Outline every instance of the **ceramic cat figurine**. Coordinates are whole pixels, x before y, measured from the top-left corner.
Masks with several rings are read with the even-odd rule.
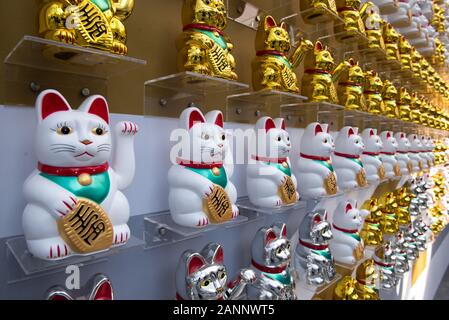
[[[435,166],[435,156],[434,152],[435,146],[434,140],[429,136],[427,136],[427,152],[428,156],[430,159],[430,164],[431,166]]]
[[[295,176],[292,171],[289,155],[291,148],[291,143],[289,135],[286,129],[284,119],[279,118],[274,120],[269,117],[262,117],[257,122],[255,128],[255,136],[251,145],[256,145],[256,154],[252,156],[253,162],[247,165],[247,188],[250,201],[255,205],[263,207],[274,208],[295,203],[299,200],[299,195],[297,191],[297,181]]]
[[[244,291],[246,286],[256,280],[256,275],[251,269],[244,269],[240,270],[237,280],[231,282],[224,264],[224,255],[222,246],[216,243],[209,243],[199,252],[188,250],[184,252],[179,261],[176,271],[176,300],[236,300]]]
[[[382,162],[385,168],[385,174],[386,178],[390,179],[401,175],[401,171],[397,160],[395,155],[396,155],[398,144],[391,131],[383,131],[380,136],[382,141],[383,145],[380,156]]]
[[[42,1],[39,17],[39,33],[47,39],[103,50],[122,55],[127,54],[126,40],[127,36],[123,21],[127,19],[132,13],[134,5],[134,0],[103,0],[101,1],[89,0],[65,1],[59,0]]]
[[[397,104],[399,116],[399,120],[400,119],[404,121],[410,121],[410,114],[411,110],[410,106],[411,102],[411,97],[406,88],[402,87],[401,87],[398,94],[397,99]]]
[[[48,260],[59,260],[75,254],[87,254],[108,249],[112,246],[125,244],[131,235],[127,223],[129,216],[129,203],[121,191],[127,188],[133,180],[135,168],[133,139],[138,130],[138,126],[130,122],[120,122],[114,128],[110,128],[108,104],[104,97],[96,95],[87,98],[77,110],[72,110],[65,98],[56,90],[46,90],[38,95],[36,102],[37,128],[35,136],[35,146],[38,165],[25,182],[23,188],[27,204],[23,213],[22,222],[28,249],[35,257]],[[116,138],[112,166],[107,162],[111,159],[112,135]],[[82,226],[77,225],[80,220],[86,221]]]
[[[341,129],[335,141],[335,150],[332,156],[332,161],[338,180],[338,188],[342,190],[347,190],[354,189],[358,187],[363,187],[367,185],[366,173],[362,162],[360,156],[365,148],[362,139],[358,134],[358,128],[347,126]]]
[[[299,226],[299,242],[296,248],[295,255],[295,267],[300,279],[304,279],[307,284],[318,286],[330,282],[334,279],[336,274],[333,256],[329,249],[329,241],[333,238],[330,224],[327,220],[327,212],[324,210],[319,210],[308,213]]]
[[[230,39],[225,35],[224,31],[227,25],[227,12],[224,0],[183,0],[182,14],[183,32],[179,37],[176,42],[178,53],[178,69],[182,71],[189,71],[211,76],[233,80],[237,80],[237,75],[235,72],[235,59],[231,53],[233,46]]]
[[[301,92],[309,98],[309,101],[316,102],[321,102],[338,103],[337,91],[334,83],[339,80],[345,70],[349,69],[351,66],[348,61],[344,61],[335,67],[334,59],[330,51],[320,41],[316,41],[313,53],[306,54],[305,63],[304,62],[305,68],[302,84],[302,88]]]
[[[385,49],[385,45],[382,32],[382,28],[381,24],[382,20],[379,14],[379,9],[371,2],[369,1],[365,3],[366,8],[361,16],[363,23],[364,21],[366,35],[368,38],[368,47],[373,49],[376,48]]]
[[[399,51],[399,46],[398,44],[400,35],[399,34],[390,23],[383,21],[382,24],[383,36],[385,43],[386,50],[387,60],[400,60]]]
[[[297,158],[295,168],[295,175],[300,178],[298,184],[298,189],[300,196],[312,197],[313,198],[336,194],[338,190],[337,183],[337,178],[332,165],[330,157],[335,148],[333,138],[328,132],[328,124],[311,123],[306,127],[300,143],[300,156]]]
[[[430,169],[433,165],[434,160],[433,159],[433,152],[432,141],[430,137],[421,134],[420,138],[422,146],[422,149],[421,156],[423,159],[424,168],[426,169]]]
[[[61,286],[57,286],[50,288],[46,295],[46,300],[55,301],[80,300],[90,300],[99,301],[110,300],[114,300],[114,292],[112,284],[110,280],[106,275],[101,274],[97,274],[91,278],[88,283],[85,287],[81,289],[81,297],[78,292],[77,296],[75,296],[71,293]]]
[[[363,219],[360,210],[358,210],[356,201],[352,200],[346,200],[339,203],[333,217],[332,232],[334,237],[330,242],[330,248],[336,262],[348,265],[353,265],[363,258],[364,254],[364,244],[359,234],[359,230],[363,223]]]
[[[388,290],[395,288],[397,284],[397,279],[394,267],[395,263],[395,257],[390,241],[380,245],[376,248],[373,256],[374,262],[380,269],[380,288]]]
[[[371,70],[366,72],[365,71],[364,93],[363,91],[366,102],[366,111],[375,114],[381,114],[383,109],[384,109],[382,96],[381,92],[383,87],[383,83],[377,72]]]
[[[227,161],[231,156],[229,146],[223,126],[223,114],[218,111],[213,111],[204,117],[200,110],[194,106],[186,109],[181,113],[179,126],[188,132],[190,138],[181,140],[181,154],[169,170],[168,179],[170,189],[169,196],[169,205],[172,218],[177,224],[188,227],[203,227],[211,223],[216,224],[225,222],[235,218],[239,215],[239,210],[235,204],[237,196],[236,188],[230,180],[234,166]]]
[[[409,152],[411,145],[404,132],[397,132],[394,136],[398,144],[398,150],[397,148],[396,158],[398,162],[399,168],[400,166],[401,175],[408,175],[412,173],[413,173],[413,165],[409,157]]]
[[[340,102],[346,109],[351,110],[366,110],[366,103],[365,98],[363,94],[363,88],[365,77],[364,73],[358,63],[354,59],[350,58],[347,61],[350,66],[343,74],[338,84],[337,90],[338,96]]]
[[[413,172],[416,173],[422,171],[424,168],[424,164],[422,159],[420,155],[422,148],[422,144],[417,134],[411,134],[407,137],[410,142],[409,157],[412,163],[413,168]]]
[[[367,128],[362,132],[362,137],[365,148],[361,156],[361,160],[365,169],[368,182],[376,182],[385,178],[385,169],[380,157],[380,152],[383,148],[383,144],[380,137],[377,134],[377,129]]]
[[[290,58],[288,55],[291,48],[290,39],[286,24],[283,22],[278,25],[272,16],[265,16],[262,23],[260,23],[257,31],[255,44],[256,50],[256,58],[252,61],[253,89],[257,91],[263,89],[267,89],[284,91],[298,93],[297,78],[295,72],[304,58],[306,52],[313,49],[313,43],[307,40],[302,40]]]
[[[256,281],[246,287],[246,298],[250,300],[296,300],[295,289],[295,282],[290,272],[291,254],[290,243],[287,238],[286,229],[286,225],[282,223],[277,223],[269,227],[262,227],[256,234],[251,246],[252,268],[256,274]]]
[[[398,117],[396,100],[398,95],[398,92],[396,88],[389,80],[385,80],[383,83],[382,93],[383,103],[383,113],[386,117],[391,118],[396,118]]]

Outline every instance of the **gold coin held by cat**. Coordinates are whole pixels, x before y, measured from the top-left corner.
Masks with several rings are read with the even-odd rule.
[[[231,220],[233,217],[231,202],[227,193],[221,186],[215,185],[213,191],[204,201],[203,209],[207,214],[211,222],[216,224],[225,222]]]
[[[378,169],[378,174],[380,179],[383,180],[385,177],[385,168],[383,164],[381,164]]]
[[[111,247],[113,242],[113,227],[106,213],[100,205],[88,199],[82,198],[78,198],[78,203],[75,209],[63,218],[58,220],[58,231],[61,236],[74,252],[84,254],[103,250]]]
[[[367,184],[366,173],[364,169],[362,169],[357,173],[356,177],[357,183],[359,187],[365,187]]]
[[[279,195],[283,202],[283,203],[288,204],[293,204],[293,203],[297,202],[297,200],[296,189],[292,179],[288,176],[287,175],[285,181],[279,188]]]
[[[216,167],[214,167],[212,168],[212,172],[215,176],[219,176],[220,174],[220,169]]]
[[[336,177],[334,172],[331,172],[328,176],[324,181],[324,186],[326,191],[328,195],[335,195],[337,192],[337,184]]]
[[[399,164],[395,164],[393,168],[393,169],[395,176],[401,176],[401,172]]]
[[[86,173],[81,173],[77,178],[78,181],[80,185],[85,186],[87,186],[91,184],[92,182],[92,178],[90,174]]]

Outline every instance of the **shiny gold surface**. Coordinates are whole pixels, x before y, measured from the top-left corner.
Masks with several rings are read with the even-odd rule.
[[[398,113],[396,101],[398,97],[398,91],[394,85],[388,80],[385,80],[383,83],[382,93],[383,103],[383,114],[388,117],[391,118],[396,118],[398,117]]]
[[[364,73],[362,69],[359,65],[354,59],[351,58],[346,61],[349,67],[343,71],[338,84],[337,91],[339,100],[341,105],[345,106],[346,109],[351,110],[366,110],[366,103],[365,98],[363,94],[364,88],[363,88],[365,77]]]
[[[375,114],[381,114],[384,108],[383,103],[382,95],[383,83],[377,72],[371,70],[365,72],[365,79],[364,94],[366,102],[366,111]]]
[[[379,276],[373,259],[367,259],[358,266],[356,270],[356,291],[358,296],[360,300],[378,300],[380,299],[376,286]]]
[[[382,26],[383,36],[385,43],[386,50],[387,60],[396,60],[400,61],[399,48],[399,39],[400,35],[399,34],[394,28],[391,24],[384,21],[382,21]]]
[[[72,44],[108,51],[118,54],[127,54],[128,50],[126,44],[127,33],[123,21],[131,15],[134,5],[134,0],[105,0],[101,1],[97,0],[87,0],[65,1],[43,1],[39,15],[39,33],[45,38]]]
[[[399,119],[403,120],[404,121],[409,121],[411,120],[410,116],[411,110],[410,106],[412,99],[409,93],[406,88],[402,87],[399,90],[397,98],[397,104],[399,115]]]
[[[377,199],[371,199],[366,201],[362,208],[369,211],[369,215],[365,218],[364,224],[360,233],[361,238],[366,246],[377,246],[381,244],[383,239],[381,222],[383,218],[383,214],[378,205]]]

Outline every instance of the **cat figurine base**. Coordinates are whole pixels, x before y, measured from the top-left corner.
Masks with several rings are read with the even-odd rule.
[[[295,269],[298,275],[300,282],[304,282],[308,285],[318,287],[331,282],[335,278],[336,274],[334,262],[332,255],[329,248],[329,242],[332,238],[331,226],[327,220],[327,212],[324,210],[319,210],[308,213],[299,226],[299,242],[296,247],[295,254]]]
[[[286,130],[284,119],[279,118],[274,120],[268,117],[263,117],[258,120],[255,127],[255,136],[252,145],[257,146],[256,154],[252,156],[253,163],[247,164],[247,188],[250,201],[255,205],[262,207],[275,208],[296,203],[300,197],[297,191],[297,181],[295,175],[292,173],[289,155],[291,148],[291,143],[289,135]]]
[[[395,155],[396,155],[398,144],[391,131],[385,131],[380,134],[383,145],[380,155],[380,157],[385,169],[385,178],[391,179],[396,177],[400,177],[401,171],[397,160]]]
[[[128,187],[133,180],[135,168],[133,139],[138,130],[138,126],[130,122],[120,122],[114,128],[110,127],[107,101],[101,96],[95,95],[86,99],[77,110],[72,110],[65,98],[56,90],[44,90],[36,100],[37,127],[35,142],[38,163],[37,167],[24,183],[23,189],[27,204],[23,213],[22,222],[29,253],[38,258],[48,260],[59,260],[74,255],[84,255],[106,250],[113,246],[125,244],[130,237],[130,230],[127,224],[129,216],[129,203],[121,191]],[[112,167],[108,163],[111,157],[112,135],[114,135],[115,144]],[[74,227],[81,220],[86,221],[81,227]]]
[[[251,248],[252,264],[251,268],[256,274],[256,280],[251,284],[246,287],[246,298],[250,300],[296,300],[295,289],[295,281],[290,271],[291,255],[290,243],[287,238],[286,229],[286,225],[282,223],[277,223],[268,228],[264,227],[259,230],[253,240]]]
[[[335,150],[332,156],[332,163],[338,178],[338,188],[345,191],[367,186],[366,172],[360,157],[365,147],[361,138],[358,134],[358,128],[355,128],[348,126],[341,129],[335,141]]]
[[[371,183],[375,183],[384,179],[385,179],[385,168],[381,160],[380,155],[383,145],[381,138],[377,134],[377,129],[367,128],[362,133],[362,137],[365,148],[361,156],[361,160],[363,164],[366,174],[367,181]]]
[[[333,217],[332,232],[334,237],[330,242],[330,248],[336,262],[348,266],[353,266],[364,257],[364,244],[359,234],[359,231],[363,223],[363,219],[360,210],[357,209],[357,203],[352,200],[347,200],[339,203]]]
[[[244,291],[246,286],[255,281],[256,277],[255,273],[249,269],[244,269],[240,270],[238,278],[233,282],[229,281],[229,277],[224,262],[224,255],[222,246],[216,243],[209,243],[199,252],[188,250],[184,252],[179,261],[176,271],[176,300],[236,300]]]
[[[338,190],[337,183],[337,178],[332,165],[330,157],[335,148],[332,136],[328,132],[328,124],[311,123],[306,127],[300,143],[300,156],[296,161],[295,170],[295,174],[298,179],[298,189],[300,196],[315,198],[336,194]]]

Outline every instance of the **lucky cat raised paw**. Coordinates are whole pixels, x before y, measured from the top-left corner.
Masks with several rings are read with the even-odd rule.
[[[184,110],[180,117],[180,127],[187,131],[190,138],[181,140],[181,153],[176,160],[177,163],[172,165],[168,174],[169,188],[169,205],[172,218],[178,224],[189,227],[203,227],[211,223],[220,223],[228,221],[238,216],[240,212],[235,204],[237,194],[235,187],[230,180],[233,171],[232,156],[224,129],[223,114],[218,111],[212,111],[204,116],[198,108],[191,107]]]
[[[24,192],[27,203],[23,215],[23,227],[29,251],[35,256],[42,259],[57,260],[76,254],[87,254],[107,249],[114,245],[124,244],[130,238],[130,231],[127,223],[129,216],[129,203],[121,191],[131,184],[135,172],[133,137],[138,131],[137,125],[130,122],[120,122],[112,130],[109,124],[109,114],[107,102],[102,96],[92,96],[86,99],[78,110],[72,110],[65,98],[56,90],[46,90],[39,95],[36,102],[37,124],[35,142],[38,166],[24,183]],[[111,135],[115,136],[115,152],[112,167],[108,162],[111,157]],[[73,223],[82,219],[87,223],[81,228],[73,229]]]
[[[257,206],[266,207],[278,207],[295,203],[299,198],[297,191],[297,183],[295,175],[292,173],[291,164],[288,156],[291,149],[291,143],[289,135],[286,129],[284,119],[279,118],[274,120],[268,117],[263,117],[258,120],[255,127],[256,130],[252,145],[256,145],[256,152],[252,157],[252,162],[247,165],[247,188],[250,201]]]

